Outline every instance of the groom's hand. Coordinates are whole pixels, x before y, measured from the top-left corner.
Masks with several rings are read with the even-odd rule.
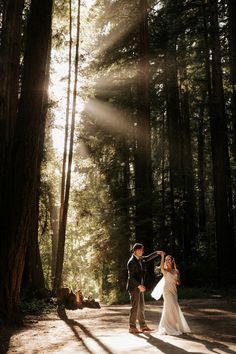
[[[146,289],[145,288],[143,285],[139,285],[138,287],[140,291],[141,292],[145,292]]]
[[[156,250],[157,254],[163,256],[161,255],[165,256],[167,254],[163,251],[157,251]]]

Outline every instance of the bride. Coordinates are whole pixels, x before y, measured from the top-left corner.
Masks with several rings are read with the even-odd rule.
[[[161,254],[161,271],[163,275],[162,279],[158,283],[151,294],[153,298],[157,300],[163,295],[164,300],[163,309],[159,325],[158,334],[177,335],[182,335],[180,334],[191,332],[189,327],[179,306],[178,302],[177,291],[177,287],[180,283],[180,277],[179,272],[176,267],[174,259],[172,256],[168,255],[165,258],[165,252],[159,251],[160,256]]]

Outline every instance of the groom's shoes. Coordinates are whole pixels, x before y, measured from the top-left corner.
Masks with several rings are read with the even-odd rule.
[[[129,329],[129,333],[134,334],[138,334],[143,332],[140,331],[136,328],[134,328],[130,327]]]
[[[148,326],[145,326],[140,329],[142,333],[143,332],[150,332],[154,330],[154,329],[149,328]]]

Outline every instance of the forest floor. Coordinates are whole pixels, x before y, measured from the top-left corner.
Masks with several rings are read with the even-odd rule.
[[[159,335],[156,332],[162,309],[162,300],[146,303],[146,319],[149,326],[155,329],[153,332],[134,335],[128,333],[129,305],[116,305],[110,306],[102,305],[100,309],[94,309],[62,310],[45,315],[35,316],[26,316],[24,327],[13,331],[9,329],[0,327],[0,353],[14,354],[12,353],[25,354],[72,353],[87,354],[119,354],[132,353],[139,354],[148,353],[180,354],[193,353],[197,354],[204,353],[232,354],[236,352],[236,299],[211,298],[213,299],[194,299],[180,300],[180,304],[192,332],[189,334],[176,337]]]

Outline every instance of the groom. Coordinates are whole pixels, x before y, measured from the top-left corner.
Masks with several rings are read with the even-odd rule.
[[[145,282],[145,263],[157,257],[160,251],[156,251],[147,256],[143,256],[144,250],[144,246],[140,243],[135,243],[133,247],[133,253],[127,264],[128,274],[127,289],[129,293],[130,297],[131,305],[129,321],[129,333],[135,334],[143,332],[152,330],[146,325],[144,311],[144,302]],[[136,327],[136,320],[138,319],[140,327],[140,332]]]

